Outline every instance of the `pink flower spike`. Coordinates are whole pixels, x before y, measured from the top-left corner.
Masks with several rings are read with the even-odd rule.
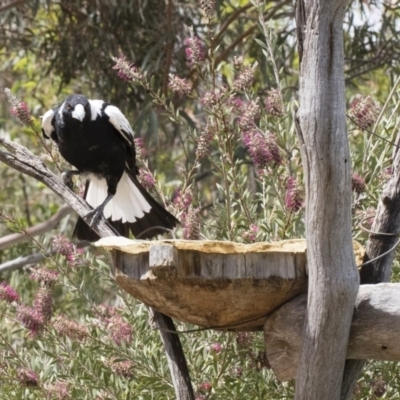
[[[0,284],[0,299],[7,302],[8,303],[18,302],[19,298],[19,296],[17,292],[10,286],[4,281]]]

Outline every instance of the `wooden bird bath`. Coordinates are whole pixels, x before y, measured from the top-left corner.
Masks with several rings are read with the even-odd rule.
[[[262,329],[265,317],[277,308],[298,295],[307,291],[306,243],[304,239],[292,240],[270,243],[241,244],[232,242],[171,240],[155,241],[136,241],[121,237],[107,237],[97,242],[96,246],[104,248],[111,252],[116,282],[124,290],[147,305],[177,320],[209,328],[229,330],[249,330]],[[355,241],[355,251],[358,259],[357,264],[362,262],[363,248]]]

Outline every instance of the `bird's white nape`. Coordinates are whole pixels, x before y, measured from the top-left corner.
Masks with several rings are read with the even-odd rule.
[[[77,104],[71,114],[73,118],[79,120],[79,121],[83,121],[84,118],[86,113],[85,112],[84,106],[81,104]]]
[[[112,199],[106,206],[104,210],[104,217],[113,221],[119,221],[133,223],[138,219],[142,218],[145,213],[149,213],[151,209],[151,206],[140,192],[128,175],[124,172],[122,177],[118,184],[117,191],[115,195]],[[90,181],[88,190],[86,196],[86,201],[94,208],[99,207],[107,196],[107,184],[105,179],[101,179],[94,175],[89,176]]]
[[[103,105],[106,103],[102,100],[89,100],[89,102],[91,109],[91,119],[92,121],[96,120],[96,118],[102,114],[102,111]]]

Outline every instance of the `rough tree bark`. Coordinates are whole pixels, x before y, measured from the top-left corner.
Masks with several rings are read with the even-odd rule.
[[[298,0],[296,11],[300,57],[300,108],[298,114],[298,132],[305,171],[307,252],[309,271],[308,305],[296,385],[296,399],[318,400],[325,399],[333,400],[339,399],[351,322],[359,281],[353,254],[351,228],[351,201],[350,162],[346,126],[344,83],[344,58],[342,25],[347,0]]]

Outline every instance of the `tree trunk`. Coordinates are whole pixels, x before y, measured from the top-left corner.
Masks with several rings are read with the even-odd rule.
[[[309,277],[308,306],[303,336],[303,341],[297,374],[296,399],[318,400],[325,399],[333,400],[339,399],[350,328],[359,280],[353,254],[351,228],[351,206],[350,157],[347,138],[344,87],[344,61],[342,23],[347,1],[309,0],[298,0],[296,14],[299,39],[300,64],[300,107],[298,115],[298,130],[305,173],[306,199],[306,230]]]

